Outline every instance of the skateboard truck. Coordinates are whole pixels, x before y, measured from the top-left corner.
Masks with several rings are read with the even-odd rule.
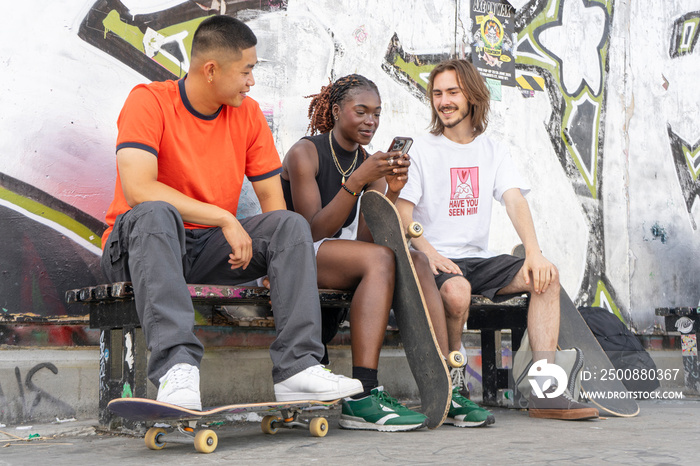
[[[275,435],[280,427],[288,428],[301,427],[309,430],[311,435],[315,437],[324,437],[328,432],[328,422],[325,418],[321,417],[312,418],[309,422],[298,421],[298,417],[302,410],[298,408],[280,410],[282,417],[272,415],[268,415],[264,417],[261,423],[261,429],[263,433]]]
[[[196,425],[196,420],[183,420],[177,422],[177,433],[186,439],[193,442],[196,450],[201,453],[210,453],[214,451],[218,444],[218,436],[214,431],[207,429],[195,432],[194,428]],[[144,440],[145,445],[152,450],[161,450],[166,446],[168,438],[168,432],[165,428],[159,427],[151,427],[146,433]],[[174,431],[171,435],[176,434]]]

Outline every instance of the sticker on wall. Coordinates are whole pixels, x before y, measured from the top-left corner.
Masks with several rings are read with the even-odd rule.
[[[514,24],[513,19],[516,10],[505,0],[498,1],[480,1],[471,3],[472,37],[472,62],[478,70],[480,74],[486,78],[499,81],[502,85],[511,86],[516,86],[515,77],[515,63],[513,53]]]
[[[694,320],[687,317],[681,317],[676,321],[675,326],[676,330],[682,334],[689,334],[693,332],[694,326]]]
[[[695,334],[690,335],[681,335],[681,342],[682,356],[698,356],[697,349],[697,339]]]
[[[516,79],[517,87],[523,90],[532,91],[534,96],[534,91],[544,91],[545,87],[545,81],[542,77],[534,75],[524,74],[520,74],[516,73]]]
[[[485,81],[488,88],[490,92],[490,99],[494,101],[502,101],[502,84],[500,80],[490,78],[486,78]]]

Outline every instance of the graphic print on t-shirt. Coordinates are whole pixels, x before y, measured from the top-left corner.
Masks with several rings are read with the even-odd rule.
[[[479,187],[478,167],[470,167],[466,168],[451,168],[451,192],[448,216],[463,216],[476,214],[478,209]]]

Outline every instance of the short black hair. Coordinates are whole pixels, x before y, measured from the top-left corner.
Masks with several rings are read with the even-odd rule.
[[[257,44],[257,38],[251,29],[243,22],[235,18],[224,15],[214,15],[202,21],[193,36],[191,53],[193,57],[197,54],[209,52],[216,50],[226,50],[238,54],[243,50],[250,48]]]

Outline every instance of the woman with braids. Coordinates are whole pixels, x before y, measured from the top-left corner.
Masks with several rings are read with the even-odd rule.
[[[364,190],[373,189],[383,193],[394,203],[408,178],[409,157],[398,152],[367,154],[363,146],[371,142],[379,124],[382,103],[376,85],[365,77],[354,74],[340,78],[313,96],[309,108],[309,136],[304,137],[289,150],[283,162],[282,184],[288,208],[299,213],[309,221],[317,252],[318,284],[320,288],[355,289],[349,313],[354,377],[363,383],[364,392],[343,401],[340,424],[343,428],[388,431],[403,431],[417,429],[424,425],[426,417],[404,407],[379,386],[377,370],[380,351],[385,333],[394,290],[394,255],[388,248],[374,244],[358,208],[359,197]],[[447,348],[447,339],[444,308],[427,260],[421,252],[413,256],[423,289],[441,348]]]

